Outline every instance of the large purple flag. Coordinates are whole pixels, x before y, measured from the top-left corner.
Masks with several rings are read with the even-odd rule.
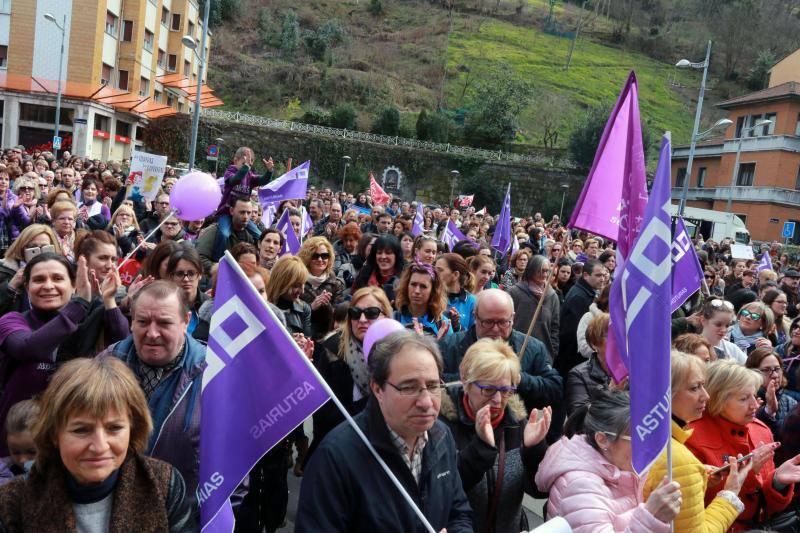
[[[416,236],[421,235],[424,231],[424,217],[423,204],[420,202],[417,207],[417,208],[413,222],[412,231],[412,235]]]
[[[292,169],[276,179],[265,185],[258,190],[260,202],[263,204],[269,201],[280,201],[294,199],[305,199],[307,193],[308,177],[310,161],[306,162]]]
[[[671,251],[672,255],[672,286],[671,313],[676,310],[693,294],[701,288],[704,274],[693,243],[681,218],[677,218]]]
[[[446,244],[451,251],[457,242],[467,240],[467,239],[464,235],[456,226],[454,222],[449,218],[447,224],[441,235],[440,240]]]
[[[284,234],[285,240],[283,248],[281,251],[280,256],[289,253],[294,256],[300,251],[301,244],[291,223],[289,214],[289,210],[287,207],[282,214],[276,225],[276,229]]]
[[[774,270],[772,262],[769,253],[769,251],[765,251],[762,256],[757,266],[757,272],[764,270]]]
[[[492,247],[505,256],[512,244],[511,233],[511,224],[510,213],[511,209],[510,205],[511,201],[510,194],[510,183],[509,183],[502,207],[498,219],[492,239]]]
[[[662,451],[670,437],[670,357],[671,337],[670,304],[672,293],[671,273],[672,259],[671,221],[669,212],[670,200],[670,175],[671,153],[669,134],[663,140],[651,197],[647,205],[642,232],[636,240],[622,271],[617,274],[610,295],[611,324],[609,338],[613,336],[630,373],[632,464],[635,471],[640,474],[646,470]]]
[[[627,257],[640,230],[647,201],[647,194],[645,166],[638,101],[638,91],[635,73],[631,72],[605,127],[588,177],[569,222],[569,227],[582,229],[616,241],[623,259]]]
[[[228,499],[238,485],[260,458],[329,399],[323,385],[317,380],[304,355],[227,252],[220,261],[206,356],[207,366],[203,375],[201,401],[200,462],[198,496],[203,531],[230,533],[232,520]]]

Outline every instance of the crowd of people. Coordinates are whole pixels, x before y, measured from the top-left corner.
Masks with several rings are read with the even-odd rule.
[[[666,457],[662,456],[645,476],[636,476],[631,465],[631,419],[627,382],[614,382],[604,361],[609,328],[609,291],[617,268],[613,243],[535,214],[511,220],[517,248],[501,254],[490,245],[498,220],[483,209],[422,205],[423,229],[413,229],[418,203],[397,199],[374,206],[370,194],[309,187],[306,198],[282,202],[272,221],[288,216],[289,224],[281,230],[263,216],[256,189],[275,178],[272,158],[262,159],[263,172],[255,172],[253,150],[239,147],[221,178],[222,201],[216,213],[202,220],[182,220],[170,206],[170,193],[179,177],[169,168],[153,202],[133,191],[125,164],[14,148],[0,155],[0,457],[0,531],[41,531],[65,528],[82,532],[135,529],[145,531],[195,531],[198,527],[198,482],[202,379],[214,305],[217,264],[228,251],[322,376],[435,531],[519,532],[529,529],[522,503],[524,493],[547,499],[546,517],[563,517],[575,531],[669,531],[722,531],[799,526],[794,486],[800,479],[800,271],[777,243],[768,248],[774,270],[757,270],[756,262],[731,257],[731,243],[694,239],[707,283],[672,315],[672,482],[666,479]],[[296,531],[422,531],[421,521],[331,401],[262,458],[232,497],[238,532],[276,531],[286,520],[289,472],[302,478]],[[381,339],[365,354],[364,339],[371,325],[388,317],[406,328]],[[440,239],[450,221],[467,237],[450,248]],[[303,244],[295,255],[287,251],[287,230]]]

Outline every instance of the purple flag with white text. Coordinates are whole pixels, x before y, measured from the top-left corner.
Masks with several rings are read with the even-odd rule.
[[[299,239],[291,223],[289,212],[289,208],[285,209],[276,225],[276,229],[284,234],[285,239],[283,248],[280,253],[281,256],[289,252],[291,255],[295,255],[299,252],[301,245]]]
[[[220,261],[206,356],[207,367],[203,375],[201,402],[200,458],[198,496],[203,531],[230,533],[232,521],[229,497],[258,460],[329,399],[327,393],[305,361],[305,357],[227,252]]]
[[[757,266],[757,272],[764,270],[774,270],[769,252],[770,251],[765,251],[762,256]]]
[[[642,229],[621,272],[616,273],[610,296],[611,325],[608,338],[613,337],[630,373],[632,464],[635,471],[640,474],[647,469],[663,450],[670,436],[670,359],[671,337],[670,304],[672,296],[671,270],[672,266],[672,245],[670,207],[670,175],[671,149],[668,133],[663,139],[652,191],[645,213]]]
[[[423,206],[421,202],[417,205],[417,208],[413,222],[412,231],[412,235],[416,237],[424,232],[424,217]]]
[[[676,310],[693,294],[701,288],[704,274],[693,243],[681,218],[677,218],[672,246],[672,286],[671,313]]]
[[[296,167],[264,186],[258,189],[259,199],[261,203],[297,199],[306,199],[310,161],[306,162]]]
[[[510,183],[509,183],[502,207],[498,219],[492,239],[491,246],[499,252],[504,255],[508,252],[512,244],[511,239],[511,209],[510,205],[511,201],[510,194]]]
[[[440,240],[446,244],[451,251],[457,242],[467,240],[467,238],[463,234],[456,226],[452,220],[448,219],[447,224],[441,235]]]

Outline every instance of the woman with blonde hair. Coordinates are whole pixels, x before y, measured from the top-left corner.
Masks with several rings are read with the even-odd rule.
[[[311,337],[311,307],[301,299],[303,291],[308,275],[308,270],[300,257],[288,255],[284,255],[277,260],[271,272],[270,279],[266,289],[267,299],[283,311],[288,331],[292,333],[300,333],[307,337]]]
[[[119,247],[124,257],[138,245],[137,239],[141,236],[141,232],[133,207],[123,204],[113,213],[107,226],[106,230],[115,236]]]
[[[343,301],[344,285],[334,272],[334,264],[335,258],[333,246],[325,237],[320,236],[307,239],[302,245],[298,255],[308,270],[308,274],[301,299],[311,307],[312,338],[316,340],[322,338],[330,331],[333,314],[333,307]]]
[[[480,339],[468,349],[459,367],[461,382],[448,385],[443,395],[439,417],[449,428],[455,440],[459,455],[458,468],[462,484],[473,510],[474,530],[478,532],[516,532],[529,529],[522,506],[523,494],[532,490],[528,481],[534,476],[547,448],[545,437],[549,429],[552,413],[550,407],[534,411],[528,416],[523,403],[516,393],[521,377],[520,363],[515,353],[503,340]]]
[[[762,301],[754,301],[742,306],[737,315],[737,320],[732,329],[730,335],[730,341],[746,353],[755,347],[764,346],[771,346],[770,342],[766,337],[770,332],[774,324],[774,313]]]
[[[16,203],[21,204],[21,226],[26,226],[31,223],[36,221],[37,215],[37,207],[41,194],[38,182],[38,176],[34,173],[27,173],[15,179],[13,189],[17,197]]]
[[[478,254],[470,258],[468,262],[470,270],[475,278],[475,285],[471,293],[477,296],[484,288],[498,288],[497,284],[493,282],[496,272],[496,264],[492,258],[482,254]]]
[[[700,358],[703,362],[708,363],[717,359],[714,349],[710,342],[704,336],[694,333],[685,333],[675,338],[672,343],[674,349],[685,354],[694,355]]]
[[[396,294],[394,318],[407,327],[411,327],[440,338],[450,333],[450,322],[445,313],[447,306],[447,301],[444,287],[433,266],[428,264],[415,261],[402,272]]]
[[[23,285],[23,271],[24,265],[37,255],[44,251],[51,251],[60,254],[60,247],[56,235],[50,227],[42,224],[31,224],[24,229],[6,251],[4,256],[0,263],[0,316],[10,311],[16,311],[23,312],[29,308]]]
[[[742,485],[744,509],[734,525],[734,531],[755,527],[769,528],[765,522],[787,508],[792,501],[794,484],[800,481],[800,454],[776,467],[773,461],[774,450],[780,445],[773,441],[772,433],[766,425],[755,417],[759,406],[757,392],[763,381],[761,374],[731,361],[718,360],[708,366],[706,387],[709,395],[707,414],[689,425],[693,432],[685,444],[703,464],[718,467],[724,466],[726,457],[741,457],[752,453],[752,467]],[[706,500],[715,497],[720,489],[718,484],[706,487]]]
[[[188,532],[197,527],[191,506],[186,498],[186,486],[179,471],[167,463],[143,456],[153,426],[145,396],[136,378],[123,362],[112,357],[93,359],[77,359],[66,363],[55,373],[40,402],[41,411],[33,430],[37,456],[30,475],[18,477],[0,489],[0,528],[4,531],[120,531],[124,530]]]

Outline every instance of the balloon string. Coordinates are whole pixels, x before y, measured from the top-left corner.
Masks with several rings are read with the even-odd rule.
[[[152,231],[138,243],[136,247],[130,252],[116,268],[118,272],[130,259],[147,241],[150,237],[154,235],[169,218],[179,213],[179,210],[173,208],[168,215],[166,215]]]

